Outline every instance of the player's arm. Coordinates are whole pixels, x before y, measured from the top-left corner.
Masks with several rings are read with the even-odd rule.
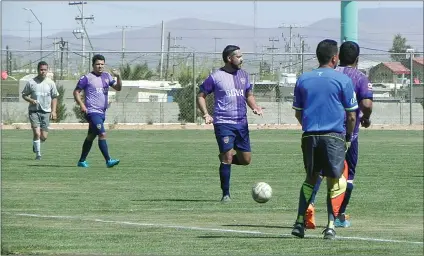
[[[302,115],[304,102],[303,104],[302,89],[302,87],[300,78],[299,78],[296,83],[294,90],[293,104],[292,107],[295,111],[295,116],[298,121],[301,126],[302,124]]]
[[[215,82],[212,76],[210,74],[200,86],[199,88],[199,92],[197,96],[197,105],[202,114],[203,118],[205,119],[206,123],[208,123],[212,122],[212,118],[208,112],[206,101],[206,96],[214,91],[215,86]]]
[[[57,89],[56,84],[53,82],[51,89],[50,94],[52,98],[51,105],[52,113],[56,114],[57,110],[57,106],[59,93]]]
[[[356,110],[358,109],[358,105],[357,100],[352,81],[351,79],[348,79],[347,82],[343,88],[342,95],[342,103],[345,109],[346,113],[346,137],[347,141],[350,141],[350,139],[353,133],[356,122]]]
[[[254,113],[258,115],[262,115],[262,108],[259,106],[257,104],[254,96],[252,90],[248,90],[246,93],[246,101],[247,105],[251,108]]]
[[[23,99],[31,104],[37,104],[37,101],[33,99],[30,97],[31,93],[30,84],[31,83],[27,82],[22,92],[22,97]]]
[[[86,110],[87,110],[85,105],[81,98],[81,91],[82,91],[87,87],[88,81],[87,77],[86,76],[82,76],[78,82],[73,92],[74,99],[76,102],[80,107],[82,112],[86,112]]]
[[[116,82],[111,76],[110,88],[111,87],[117,91],[121,91],[122,89],[122,80],[119,71],[114,69],[113,71],[112,69],[112,76],[113,74],[116,78]]]
[[[361,125],[366,128],[368,128],[369,127],[371,123],[370,118],[372,113],[373,103],[373,98],[372,85],[369,81],[368,79],[363,79],[363,81],[361,81],[359,92],[357,96],[358,96],[359,106],[360,109],[363,114],[361,118]]]

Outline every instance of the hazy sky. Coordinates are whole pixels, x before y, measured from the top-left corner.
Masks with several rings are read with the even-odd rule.
[[[159,24],[162,20],[167,21],[180,18],[196,18],[213,21],[219,21],[254,26],[254,1],[239,1],[235,2],[229,1],[145,1],[120,2],[116,1],[88,1],[84,6],[84,16],[94,15],[94,22],[88,21],[86,25],[88,32],[92,35],[119,30],[115,27],[125,25],[143,27]],[[29,25],[28,20],[30,21],[31,35],[39,37],[40,26],[31,13],[22,8],[31,8],[43,25],[43,37],[65,30],[71,30],[76,29],[80,26],[75,19],[80,13],[78,7],[69,5],[69,1],[52,1],[48,2],[36,1],[6,1],[2,0],[2,33],[7,35],[22,36],[28,36]],[[283,1],[256,1],[256,20],[257,27],[277,27],[284,23],[307,25],[324,18],[340,17],[340,1],[317,2]],[[423,1],[412,2],[408,1],[363,1],[358,3],[358,8],[411,7],[423,8]]]

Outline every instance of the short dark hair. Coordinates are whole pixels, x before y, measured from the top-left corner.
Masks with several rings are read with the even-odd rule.
[[[228,62],[227,58],[235,51],[240,49],[241,48],[235,45],[227,45],[224,49],[222,53],[222,57],[225,64],[226,63]]]
[[[321,66],[329,63],[333,56],[337,55],[338,53],[338,49],[337,42],[333,40],[329,39],[325,39],[318,44],[316,51],[316,55]]]
[[[37,70],[40,70],[40,67],[44,65],[48,66],[47,62],[43,61],[40,61],[37,66]]]
[[[92,65],[94,65],[97,60],[101,60],[105,61],[105,57],[104,56],[100,54],[97,54],[93,56],[92,59]]]
[[[351,41],[345,41],[340,47],[339,56],[340,64],[343,65],[350,65],[354,64],[360,53],[360,49],[359,45],[355,42]]]

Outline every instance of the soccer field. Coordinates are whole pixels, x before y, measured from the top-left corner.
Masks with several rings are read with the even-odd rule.
[[[352,227],[336,229],[338,239],[333,241],[323,240],[321,234],[327,219],[325,200],[326,192],[323,185],[317,197],[317,230],[307,230],[304,240],[289,235],[296,215],[300,187],[305,177],[300,148],[300,131],[272,130],[251,130],[252,164],[246,167],[233,166],[231,180],[232,203],[224,204],[219,203],[221,195],[218,171],[218,151],[213,131],[180,130],[176,131],[108,131],[108,143],[111,156],[122,160],[115,168],[107,169],[96,142],[88,158],[91,168],[85,169],[76,167],[86,131],[53,130],[46,144],[42,144],[43,160],[34,161],[30,130],[14,130],[2,131],[2,254],[40,254],[59,255],[63,254],[182,255],[423,255],[423,131],[370,131],[362,129],[360,139],[360,156],[352,199],[347,211],[351,215]],[[273,198],[263,205],[254,202],[250,194],[252,185],[258,181],[268,182],[273,188]]]

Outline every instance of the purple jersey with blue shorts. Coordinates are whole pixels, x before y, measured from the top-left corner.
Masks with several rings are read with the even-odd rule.
[[[106,72],[102,72],[100,76],[93,73],[89,73],[81,77],[77,84],[76,88],[84,91],[85,97],[85,105],[87,109],[87,114],[97,113],[100,114],[105,114],[108,104],[108,96],[109,86],[112,86],[115,82],[113,78],[110,74]]]
[[[200,91],[206,94],[214,93],[215,100],[214,109],[214,124],[247,124],[247,117],[246,96],[248,92],[252,90],[249,80],[249,76],[247,72],[243,70],[238,70],[234,73],[229,73],[221,69],[219,69],[209,75],[200,87]]]
[[[364,74],[359,70],[355,68],[349,67],[342,67],[340,66],[335,69],[351,78],[354,86],[354,90],[357,98],[357,102],[360,103],[364,99],[373,99],[372,85],[365,74]],[[357,118],[352,138],[352,140],[357,139],[359,133],[360,121],[360,110],[359,107],[356,111]]]

